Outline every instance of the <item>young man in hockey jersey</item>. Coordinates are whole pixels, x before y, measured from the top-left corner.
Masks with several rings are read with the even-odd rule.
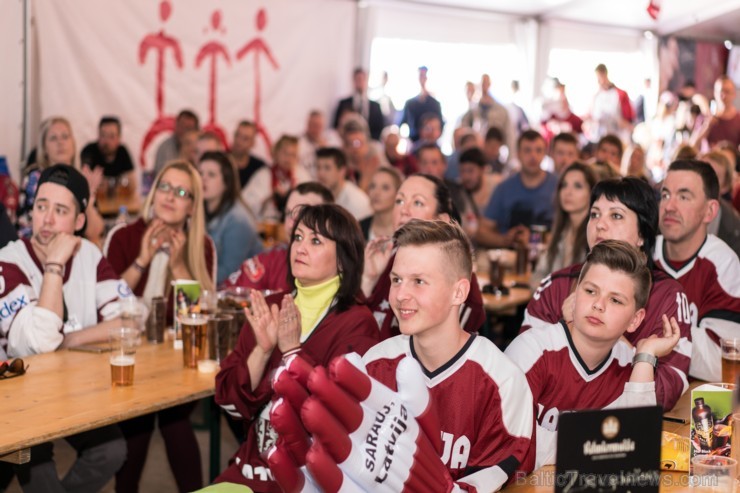
[[[328,368],[312,368],[297,357],[289,357],[284,371],[277,371],[273,385],[280,398],[272,405],[271,418],[281,438],[267,456],[271,469],[284,491],[376,491],[382,493],[447,493],[451,491],[492,492],[501,488],[516,472],[529,473],[534,467],[532,440],[534,404],[523,372],[489,341],[462,329],[458,313],[470,290],[472,263],[471,245],[464,231],[455,222],[411,220],[395,232],[394,239],[398,247],[390,273],[391,283],[388,299],[399,322],[401,334],[375,345],[361,360],[355,353],[334,360]],[[305,435],[304,426],[313,435],[310,441]],[[299,389],[305,385],[312,396]]]
[[[471,246],[465,233],[458,225],[445,222],[411,220],[393,235],[398,248],[390,275],[391,281],[389,300],[399,323],[400,335],[382,342],[369,350],[363,358],[369,375],[396,391],[396,367],[403,358],[414,358],[421,366],[432,401],[439,417],[444,448],[442,459],[452,477],[466,488],[481,491],[494,491],[502,487],[517,470],[528,472],[532,470],[532,457],[527,455],[533,428],[532,399],[521,371],[490,341],[462,330],[459,319],[459,309],[469,293],[472,268]]]
[[[32,210],[32,239],[12,242],[0,251],[0,306],[8,307],[8,315],[0,317],[0,334],[10,356],[19,357],[54,351],[59,348],[108,340],[109,329],[120,325],[118,299],[131,295],[127,285],[117,277],[98,248],[75,234],[85,226],[85,212],[89,198],[88,182],[73,166],[55,165],[41,172]],[[62,480],[58,478],[52,455],[52,443],[32,447],[30,463],[14,468],[25,493],[40,491],[98,491],[110,480],[125,460],[126,448],[118,427],[113,425],[65,438],[78,452],[78,459]]]
[[[670,166],[661,188],[660,213],[660,230],[663,236],[658,236],[654,256],[655,262],[682,285],[686,295],[681,298],[681,308],[677,314],[680,320],[690,323],[693,346],[690,369],[690,376],[710,381],[721,381],[721,359],[720,338],[731,338],[740,337],[740,263],[737,256],[731,248],[716,236],[707,233],[708,224],[716,217],[719,206],[719,186],[716,174],[708,163],[692,160],[674,162]]]
[[[651,282],[651,273],[645,255],[626,242],[605,239],[591,250],[582,269],[576,289],[571,321],[560,320],[555,326],[534,328],[519,335],[508,347],[505,354],[525,372],[533,395],[537,414],[536,447],[537,467],[555,462],[558,419],[561,412],[580,409],[631,407],[656,404],[654,373],[659,358],[669,353],[680,339],[680,329],[675,319],[663,318],[663,337],[655,335],[638,340],[635,348],[620,337],[635,331],[643,320]]]
[[[590,249],[600,242],[608,239],[625,241],[645,253],[650,267],[658,228],[658,204],[653,190],[647,183],[637,177],[599,181],[592,191],[589,218],[587,225],[587,242]],[[687,377],[691,355],[690,327],[688,321],[678,313],[685,295],[680,284],[660,269],[652,267],[652,283],[644,319],[636,330],[624,335],[628,342],[634,346],[640,339],[663,333],[662,315],[676,318],[681,329],[681,339],[672,352],[662,358],[656,372],[655,379],[657,399],[664,409],[671,409],[688,386]],[[527,306],[521,331],[542,326],[551,326],[564,317],[567,321],[572,308],[564,310],[564,305],[572,305],[572,294],[583,264],[576,264],[551,274],[544,278]]]

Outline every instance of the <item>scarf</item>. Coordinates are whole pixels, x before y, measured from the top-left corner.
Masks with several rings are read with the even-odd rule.
[[[331,306],[340,285],[340,279],[338,275],[320,284],[308,287],[304,286],[296,279],[295,283],[297,290],[297,306],[301,316],[301,337],[302,341],[308,336],[323,318]]]

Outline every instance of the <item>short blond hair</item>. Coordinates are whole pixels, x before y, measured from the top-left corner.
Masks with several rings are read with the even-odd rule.
[[[414,246],[437,245],[444,253],[445,258],[449,260],[449,264],[459,276],[467,279],[471,277],[473,260],[471,243],[463,229],[456,223],[451,223],[439,220],[429,221],[413,219],[397,230],[394,235],[394,242],[397,247]]]

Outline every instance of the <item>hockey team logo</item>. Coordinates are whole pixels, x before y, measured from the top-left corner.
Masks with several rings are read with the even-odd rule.
[[[243,270],[246,275],[251,282],[257,282],[262,279],[265,274],[266,270],[263,264],[257,258],[248,259],[244,264]]]

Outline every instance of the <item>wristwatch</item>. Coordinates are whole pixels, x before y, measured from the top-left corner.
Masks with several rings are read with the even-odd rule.
[[[652,354],[646,353],[636,353],[633,359],[633,366],[639,362],[645,362],[650,364],[655,369],[658,365],[658,358]]]

